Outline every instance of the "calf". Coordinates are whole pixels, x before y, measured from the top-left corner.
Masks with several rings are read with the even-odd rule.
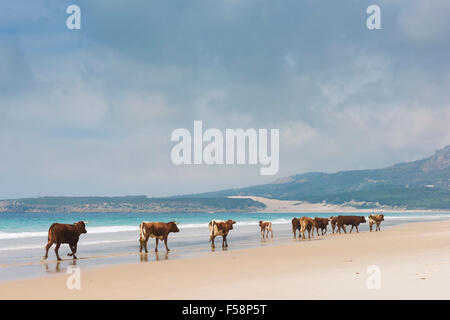
[[[375,223],[376,225],[376,230],[374,231],[381,231],[380,226],[381,222],[384,221],[384,215],[382,214],[377,215],[373,214],[371,214],[370,216],[369,214],[368,221],[369,219],[370,232],[372,232],[372,228]]]
[[[346,225],[351,225],[352,227],[350,231],[350,234],[355,226],[358,233],[359,233],[358,227],[360,223],[365,223],[366,221],[364,216],[338,216],[337,219],[337,225],[339,233],[341,233],[341,227],[343,230],[345,234],[346,232]]]
[[[317,235],[319,235],[319,228],[321,231],[322,237],[324,234],[324,229],[325,231],[325,235],[327,231],[327,226],[329,222],[329,218],[323,218],[315,217],[314,219],[314,223],[316,230]]]
[[[158,252],[158,244],[159,240],[164,240],[165,247],[167,252],[171,251],[170,250],[167,245],[168,236],[170,232],[179,232],[179,230],[176,222],[172,221],[167,223],[161,222],[142,222],[139,227],[140,233],[140,240],[139,238],[140,246],[140,251],[141,253],[143,248],[147,254],[148,251],[147,244],[149,237],[156,239],[155,252]]]
[[[268,238],[269,231],[271,234],[271,238],[273,238],[272,223],[269,221],[259,221],[259,225],[261,229],[261,232],[262,238]],[[265,234],[266,231],[266,236]]]
[[[212,220],[209,224],[210,237],[211,247],[215,248],[214,240],[216,236],[222,236],[223,241],[222,242],[222,248],[228,247],[227,240],[227,236],[229,232],[229,231],[233,229],[233,225],[237,222],[235,221],[230,219],[226,221]]]
[[[299,238],[300,236],[300,220],[301,219],[293,217],[295,218],[292,219],[292,230],[294,235],[294,239],[296,239],[296,231],[299,230]]]
[[[72,256],[74,260],[78,258],[75,255],[77,248],[77,244],[79,240],[80,235],[86,233],[85,224],[88,222],[80,221],[73,224],[65,224],[53,223],[50,227],[48,231],[48,242],[45,248],[46,251],[43,260],[48,259],[48,251],[53,244],[56,244],[55,251],[58,262],[62,260],[59,255],[58,251],[61,244],[68,244],[72,252],[67,255]]]
[[[315,224],[314,226],[314,221],[312,218],[303,216],[300,220],[301,229],[302,237],[304,240],[305,238],[305,231],[308,231],[308,237],[310,240],[311,236],[311,233],[314,234],[314,230]]]

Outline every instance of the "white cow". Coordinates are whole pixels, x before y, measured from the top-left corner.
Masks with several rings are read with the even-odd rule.
[[[210,237],[211,247],[215,248],[214,240],[216,236],[222,236],[223,240],[222,244],[222,248],[228,247],[227,241],[226,238],[229,232],[229,231],[233,229],[233,225],[237,222],[230,219],[231,220],[224,221],[216,220],[212,220],[209,224]]]

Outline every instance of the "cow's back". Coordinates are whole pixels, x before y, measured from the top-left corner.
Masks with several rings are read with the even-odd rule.
[[[226,222],[217,220],[212,220],[209,224],[210,236],[220,236],[225,235],[229,232],[225,231],[224,228],[219,229],[219,224],[223,224]]]
[[[165,236],[169,233],[170,226],[166,223],[160,222],[143,222],[144,234],[147,235],[152,238],[157,238],[161,240],[163,240]]]
[[[342,225],[344,224],[349,225],[360,224],[361,222],[361,217],[357,216],[338,216],[338,225]]]
[[[53,241],[57,243],[72,243],[78,241],[79,237],[74,231],[75,226],[71,225],[65,224],[54,223],[50,226],[48,234],[48,239],[49,241]]]

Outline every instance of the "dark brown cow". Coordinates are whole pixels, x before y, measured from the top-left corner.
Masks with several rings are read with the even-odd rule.
[[[376,230],[374,231],[381,231],[380,226],[381,222],[384,221],[384,215],[382,214],[377,215],[373,214],[370,214],[368,218],[369,222],[370,232],[372,232],[372,228],[375,223],[376,226]]]
[[[53,244],[56,244],[55,250],[56,256],[58,261],[62,260],[59,255],[58,251],[61,244],[68,244],[72,252],[67,255],[72,256],[74,260],[78,258],[75,255],[77,248],[77,244],[79,240],[80,235],[86,233],[85,225],[85,221],[80,221],[73,224],[63,224],[55,223],[51,225],[48,231],[48,242],[45,248],[46,251],[43,260],[48,259],[48,251]]]
[[[261,229],[261,232],[262,238],[268,238],[269,231],[271,234],[271,238],[273,238],[272,223],[269,221],[259,221],[259,225]]]
[[[344,231],[345,234],[346,232],[346,225],[351,225],[352,227],[350,231],[350,234],[355,226],[358,233],[359,233],[358,227],[360,223],[365,223],[366,221],[364,216],[341,216],[341,215],[337,217],[337,225],[339,233],[341,233],[341,227]]]
[[[139,238],[140,246],[140,251],[141,253],[143,248],[147,254],[148,251],[147,244],[149,237],[156,239],[155,252],[158,252],[158,244],[159,240],[164,240],[165,247],[167,252],[170,250],[167,245],[168,236],[170,232],[179,232],[176,222],[172,221],[167,223],[161,222],[142,222],[139,227],[140,231],[140,240]]]
[[[327,231],[327,227],[329,222],[329,218],[323,218],[315,217],[314,219],[314,223],[316,230],[317,235],[319,235],[319,228],[321,231],[322,237]],[[325,233],[324,231],[325,229]]]
[[[335,233],[335,229],[337,225],[337,220],[338,216],[333,216],[329,218],[330,220],[331,225],[332,229],[332,233],[334,234]]]
[[[227,240],[227,236],[229,232],[229,231],[233,229],[233,224],[237,223],[236,222],[236,221],[230,219],[226,221],[214,220],[213,219],[210,223],[209,221],[210,240],[212,249],[213,248],[215,248],[214,240],[216,236],[222,236],[223,241],[222,242],[222,248],[228,247]]]
[[[310,240],[311,236],[311,232],[313,236],[314,234],[314,230],[315,224],[314,226],[314,221],[312,218],[303,216],[300,220],[300,224],[301,228],[302,238],[305,239],[305,231],[308,231],[308,237]]]
[[[293,218],[292,221],[292,230],[294,235],[294,239],[296,239],[296,231],[299,230],[299,238],[300,236],[300,227],[301,229],[300,222],[300,218]]]

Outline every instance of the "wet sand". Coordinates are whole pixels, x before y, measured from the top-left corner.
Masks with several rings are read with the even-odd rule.
[[[206,257],[161,261],[157,263],[129,264],[85,269],[81,269],[81,290],[69,290],[65,284],[70,274],[60,274],[37,279],[12,281],[0,284],[0,299],[7,299],[450,299],[450,220],[436,222],[412,223],[397,226],[378,232],[367,232],[316,237],[312,240],[293,240],[285,244],[238,250],[223,251],[219,249]],[[381,289],[368,289],[367,284],[368,275],[367,268],[372,265],[379,266]]]

